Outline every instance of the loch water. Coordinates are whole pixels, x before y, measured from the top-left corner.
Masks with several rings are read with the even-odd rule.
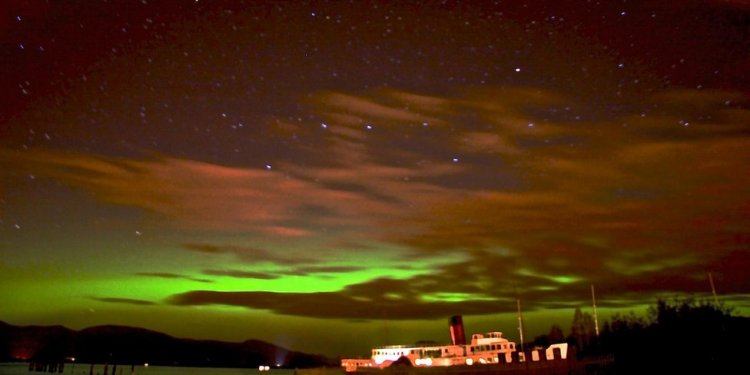
[[[133,375],[294,375],[294,370],[284,369],[272,369],[262,372],[255,368],[207,368],[185,367],[157,366],[148,366],[141,365],[133,367]],[[29,371],[29,367],[27,363],[0,363],[0,375],[89,375],[91,371],[91,365],[78,363],[74,365],[71,362],[66,364],[62,373],[56,372],[52,373],[46,372],[39,372]],[[112,365],[109,365],[108,372],[111,375],[131,375],[131,365],[121,365],[116,368],[116,374],[112,374]],[[93,375],[103,375],[104,369],[104,364],[98,364],[94,366]]]

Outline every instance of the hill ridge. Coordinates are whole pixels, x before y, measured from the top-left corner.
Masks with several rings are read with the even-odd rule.
[[[203,367],[256,367],[262,365],[276,366],[288,368],[302,368],[324,366],[335,364],[333,360],[321,355],[298,352],[257,339],[248,339],[241,342],[229,342],[207,339],[178,338],[165,333],[145,328],[110,324],[87,327],[80,330],[73,330],[61,325],[45,326],[34,325],[26,326],[16,326],[0,320],[0,361],[21,361],[60,362],[74,358],[79,363],[101,363],[142,364]]]

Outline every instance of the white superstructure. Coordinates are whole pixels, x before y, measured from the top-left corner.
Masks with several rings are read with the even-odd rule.
[[[491,332],[484,334],[472,334],[471,344],[462,345],[424,346],[389,346],[372,349],[371,359],[343,359],[341,365],[348,371],[354,371],[361,367],[368,367],[381,368],[386,367],[399,360],[403,361],[408,360],[412,366],[419,367],[466,365],[494,363],[499,363],[501,354],[509,358],[512,352],[516,351],[515,343],[503,338],[501,332]]]

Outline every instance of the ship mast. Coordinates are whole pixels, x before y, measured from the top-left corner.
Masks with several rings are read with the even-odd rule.
[[[592,303],[593,309],[593,315],[595,326],[595,333],[597,337],[599,336],[599,332],[598,317],[596,303],[595,293],[595,289],[593,284],[594,283],[590,284],[591,288]]]
[[[716,291],[712,275],[711,271],[710,273],[709,271],[708,276],[712,293],[715,306],[716,305],[717,307],[719,305]]]
[[[519,334],[520,338],[521,352],[525,353],[524,348],[524,344],[523,325],[523,321],[521,311],[521,306],[520,299],[517,299],[517,304],[518,326]]]

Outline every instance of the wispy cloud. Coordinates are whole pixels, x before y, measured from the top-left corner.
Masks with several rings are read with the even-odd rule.
[[[205,283],[211,283],[212,281],[207,279],[197,278],[179,274],[167,272],[138,272],[134,275],[141,276],[158,278],[171,279],[179,279],[198,282]]]
[[[667,262],[660,265],[638,269],[633,276],[614,273],[594,259],[586,269],[574,264],[558,264],[560,258],[550,257],[547,262],[535,262],[533,258],[525,259],[508,254],[478,251],[465,261],[442,265],[430,273],[404,279],[380,278],[352,285],[336,292],[289,293],[257,291],[231,292],[199,290],[176,294],[166,299],[167,303],[184,306],[207,305],[222,305],[267,310],[286,315],[323,318],[366,319],[419,319],[443,317],[458,312],[465,314],[489,314],[515,311],[515,298],[522,298],[528,311],[548,309],[576,307],[589,302],[589,282],[595,283],[600,294],[599,305],[603,307],[627,308],[637,304],[650,304],[658,297],[669,297],[687,292],[707,297],[705,274],[694,272],[700,268],[690,262]],[[741,293],[743,286],[735,286],[721,292],[726,294]],[[586,280],[578,271],[592,277]],[[735,256],[734,261],[748,262]]]
[[[750,278],[737,265],[750,267],[745,253],[750,222],[750,113],[746,96],[733,92],[692,90],[666,91],[620,104],[615,111],[605,111],[562,94],[534,87],[470,89],[441,97],[389,89],[363,94],[324,92],[309,98],[324,123],[278,123],[280,134],[294,133],[309,137],[309,143],[288,152],[304,158],[282,158],[269,169],[222,165],[173,157],[129,159],[54,150],[0,151],[1,162],[84,189],[103,202],[137,208],[182,228],[259,237],[263,246],[247,246],[248,241],[217,245],[199,242],[183,244],[189,251],[236,256],[245,265],[267,263],[284,267],[278,272],[207,269],[206,275],[271,279],[284,275],[309,275],[359,271],[357,267],[331,268],[325,264],[336,252],[321,253],[319,243],[372,243],[356,250],[363,259],[377,255],[379,244],[407,249],[409,256],[429,257],[455,252],[470,254],[469,260],[438,268],[432,277],[420,276],[392,283],[386,296],[384,287],[363,283],[340,292],[309,294],[197,291],[173,297],[176,304],[231,304],[300,315],[365,317],[365,301],[380,300],[395,311],[395,305],[404,307],[403,318],[456,308],[451,302],[415,301],[413,296],[455,293],[475,302],[461,305],[474,312],[488,311],[489,302],[520,293],[537,301],[585,299],[585,286],[592,281],[616,299],[636,291],[646,294],[703,290],[705,272],[710,271],[732,283],[728,289],[737,293],[750,287]],[[286,252],[273,245],[295,243],[296,251]]]
[[[105,297],[91,297],[91,299],[96,301],[108,303],[133,305],[140,306],[148,306],[155,305],[155,303],[151,301],[136,299],[125,298]]]
[[[235,270],[211,269],[202,270],[204,274],[214,276],[223,276],[235,278],[244,278],[251,279],[268,280],[277,279],[282,276],[274,273],[250,271]]]
[[[184,248],[193,251],[202,252],[212,254],[223,254],[221,253],[231,254],[241,259],[247,264],[264,263],[270,263],[280,265],[291,265],[308,263],[312,262],[312,258],[307,258],[281,252],[273,252],[263,249],[250,247],[231,245],[217,245],[202,243],[188,243],[183,245]]]
[[[268,280],[278,279],[287,276],[298,276],[325,275],[345,273],[360,271],[365,267],[351,266],[335,266],[313,265],[299,266],[286,269],[276,269],[272,271],[263,272],[239,270],[235,269],[209,269],[203,270],[203,274],[214,276],[223,276],[237,278]]]

